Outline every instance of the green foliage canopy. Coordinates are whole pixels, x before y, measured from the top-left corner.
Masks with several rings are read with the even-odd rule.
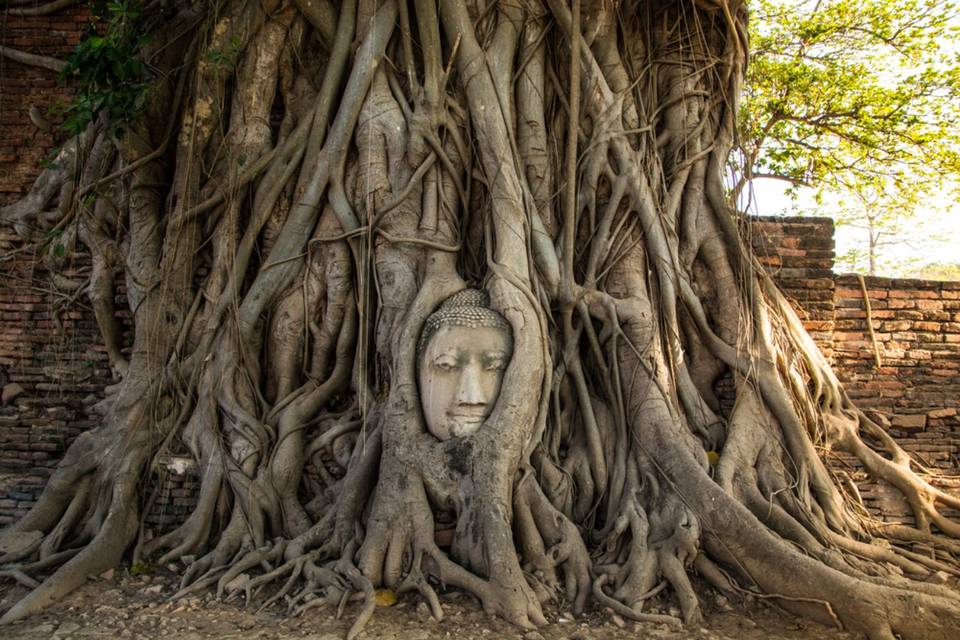
[[[942,182],[960,177],[960,62],[958,6],[950,0],[755,0],[751,5],[751,59],[741,108],[737,194],[755,177],[775,177],[797,186],[811,186],[820,194],[826,191],[867,194],[867,200],[882,196],[909,207]]]

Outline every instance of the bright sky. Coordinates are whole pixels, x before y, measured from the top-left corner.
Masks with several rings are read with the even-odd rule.
[[[895,244],[881,248],[881,256],[899,264],[915,259],[921,264],[944,263],[960,264],[960,204],[953,193],[945,192],[929,202],[927,207],[915,221],[908,225]],[[788,185],[781,181],[769,179],[758,179],[754,181],[753,198],[749,211],[756,215],[818,215],[832,217],[830,212],[839,209],[839,202],[831,202],[829,196],[821,206],[814,201],[812,189],[801,189],[795,201],[786,192]],[[836,254],[840,255],[852,248],[867,247],[866,231],[846,226],[838,226],[836,233]],[[888,276],[895,277],[903,274],[897,273],[881,273]]]

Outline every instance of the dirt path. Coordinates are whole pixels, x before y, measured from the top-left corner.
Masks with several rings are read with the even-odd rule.
[[[358,609],[355,604],[348,607],[340,621],[330,611],[316,610],[294,619],[280,616],[277,608],[257,613],[236,602],[218,603],[211,592],[168,603],[177,579],[170,573],[132,577],[119,570],[110,575],[94,580],[46,612],[0,631],[0,636],[10,640],[121,638],[175,638],[179,640],[232,639],[289,640],[303,638],[314,640],[342,640]],[[705,603],[707,617],[702,626],[678,630],[656,625],[640,625],[615,617],[608,611],[596,610],[578,618],[558,609],[547,610],[548,626],[528,633],[484,613],[474,599],[456,592],[440,595],[445,617],[440,623],[432,619],[416,597],[404,597],[391,607],[379,607],[359,639],[409,640],[622,640],[644,638],[667,640],[851,640],[853,636],[805,622],[760,603],[748,614],[734,611],[722,601]],[[25,590],[6,583],[0,586],[0,610],[6,610]]]

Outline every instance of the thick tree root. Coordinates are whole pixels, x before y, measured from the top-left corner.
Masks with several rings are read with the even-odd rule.
[[[545,624],[544,604],[556,601],[580,614],[593,604],[642,623],[697,625],[704,615],[696,585],[708,583],[729,597],[766,597],[785,609],[875,638],[951,638],[960,622],[960,599],[952,587],[925,581],[960,576],[960,525],[944,516],[960,499],[927,483],[875,415],[856,410],[787,302],[745,250],[722,185],[747,53],[743,2],[647,3],[345,0],[339,3],[269,0],[257,3],[148,2],[144,18],[155,36],[139,55],[156,74],[143,109],[121,124],[101,118],[66,145],[23,200],[0,211],[18,233],[44,244],[44,261],[60,285],[88,295],[118,384],[96,408],[104,422],[75,440],[32,511],[0,534],[0,577],[33,589],[0,619],[5,624],[39,610],[125,557],[186,564],[175,599],[210,589],[221,599],[297,615],[359,603],[348,637],[358,636],[374,612],[378,587],[418,595],[440,619],[439,586],[470,592],[486,610],[526,629]],[[466,375],[472,337],[432,365],[417,347],[437,307],[467,287],[485,290],[508,354],[488,354]],[[153,457],[170,451],[193,457],[201,480],[197,504],[184,523],[158,536],[145,525]],[[841,448],[905,496],[916,522],[890,525],[870,518],[851,483],[831,472],[819,454]],[[426,417],[437,390],[418,376],[428,364],[460,376],[448,418],[466,404],[486,413],[469,435],[443,436]],[[115,318],[115,290],[120,268],[135,327],[128,349]],[[87,247],[91,257],[90,283],[58,273]],[[495,379],[497,391],[481,403],[469,376]]]

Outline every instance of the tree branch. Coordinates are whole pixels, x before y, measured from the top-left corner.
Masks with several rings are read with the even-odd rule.
[[[23,8],[14,8],[5,10],[4,13],[8,15],[20,17],[25,17],[44,16],[49,15],[78,3],[79,0],[55,0],[55,1],[35,7]]]
[[[67,66],[66,62],[50,56],[41,55],[29,53],[8,47],[0,45],[0,57],[5,57],[25,65],[42,68],[59,73],[63,71]]]

